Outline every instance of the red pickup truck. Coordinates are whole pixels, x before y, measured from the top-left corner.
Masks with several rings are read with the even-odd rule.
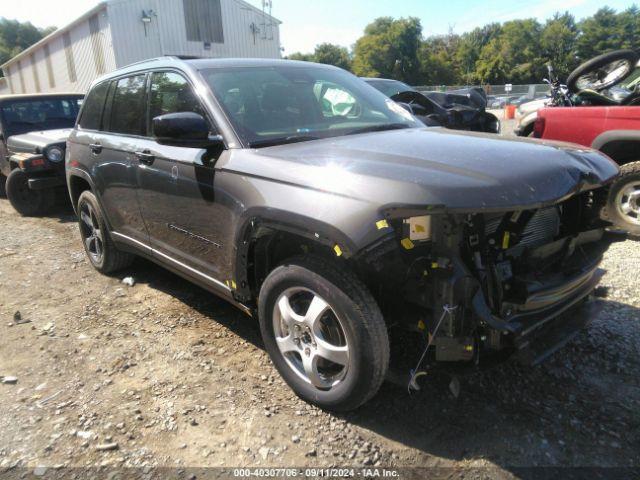
[[[576,143],[597,149],[611,157],[621,168],[620,176],[611,187],[602,212],[614,223],[635,236],[640,236],[640,106],[618,106],[547,107],[540,110],[534,126],[533,136],[538,138]]]

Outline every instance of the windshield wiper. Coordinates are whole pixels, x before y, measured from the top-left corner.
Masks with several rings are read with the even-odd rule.
[[[293,143],[315,140],[317,140],[321,137],[306,135],[294,135],[292,136],[282,137],[259,140],[253,141],[248,144],[250,148],[255,148],[272,146]]]
[[[350,131],[345,134],[347,135],[351,135],[365,133],[402,129],[411,128],[411,126],[403,123],[392,123],[388,124],[374,125],[355,129]]]

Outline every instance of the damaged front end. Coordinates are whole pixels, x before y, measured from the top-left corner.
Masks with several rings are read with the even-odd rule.
[[[625,238],[607,230],[608,224],[599,218],[599,189],[578,193],[554,205],[533,209],[483,213],[445,213],[405,216],[401,210],[394,210],[387,222],[394,232],[361,256],[369,275],[374,278],[387,314],[397,318],[400,311],[406,325],[423,330],[433,348],[430,353],[433,360],[444,362],[477,362],[489,353],[517,354],[519,359],[529,364],[537,363],[561,346],[589,320],[587,299],[604,273],[599,267],[603,255],[611,243]],[[390,278],[403,280],[391,283]]]

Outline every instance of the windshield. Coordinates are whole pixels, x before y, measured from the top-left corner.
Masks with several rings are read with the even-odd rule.
[[[73,97],[57,97],[55,98],[37,98],[12,100],[3,102],[0,107],[2,118],[3,129],[6,137],[38,130],[49,130],[73,127],[83,98]]]
[[[404,109],[356,77],[344,71],[327,68],[284,65],[264,67],[246,67],[202,70],[202,74],[236,131],[249,147],[260,147],[372,131],[423,126]]]
[[[394,80],[371,80],[366,82],[375,88],[387,96],[391,97],[399,93],[407,91],[413,91],[413,88],[406,84],[402,82]]]

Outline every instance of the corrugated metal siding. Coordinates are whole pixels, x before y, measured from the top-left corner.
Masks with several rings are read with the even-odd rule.
[[[90,85],[97,76],[116,69],[111,38],[111,32],[105,8],[94,16],[78,24],[63,34],[53,38],[28,56],[5,68],[5,73],[10,79],[15,93],[56,92],[76,92],[85,93]]]
[[[35,89],[38,93],[42,91],[37,66],[35,55],[36,51],[30,55],[29,59],[30,61],[33,78],[34,85]]]
[[[45,44],[43,47],[43,54],[45,58],[45,62],[46,66],[49,89],[55,88],[55,77],[53,72],[53,68],[49,44]]]
[[[9,91],[7,92],[12,94],[15,93],[12,75],[12,70],[9,66],[4,72],[5,73],[6,85],[7,86]]]
[[[85,92],[96,77],[131,63],[163,55],[180,55],[218,58],[236,57],[280,58],[279,28],[276,22],[269,28],[270,18],[240,0],[220,0],[221,17],[224,43],[211,43],[205,48],[205,42],[188,41],[182,0],[114,0],[93,16],[80,21],[62,34],[53,37],[25,56],[6,66],[5,71],[9,87],[15,93],[54,92]],[[141,21],[143,10],[151,16],[151,22],[146,24]],[[261,30],[254,34],[251,24]],[[213,1],[211,6],[218,8]],[[214,34],[215,27],[209,33]]]
[[[219,58],[230,57],[281,58],[278,22],[269,27],[271,21],[268,16],[263,17],[262,13],[237,0],[221,0],[222,23],[224,34],[224,43],[210,43],[209,48],[205,48],[205,43],[188,41],[182,0],[124,0],[114,2],[108,5],[108,10],[111,20],[112,32],[117,66],[121,67],[145,59],[163,55],[178,55]],[[142,11],[154,11],[145,33],[145,26],[141,20]],[[252,22],[261,31],[254,36],[251,27]]]
[[[27,92],[25,78],[22,65],[22,61],[19,60],[17,63],[17,69],[20,82],[20,93],[25,93]]]

